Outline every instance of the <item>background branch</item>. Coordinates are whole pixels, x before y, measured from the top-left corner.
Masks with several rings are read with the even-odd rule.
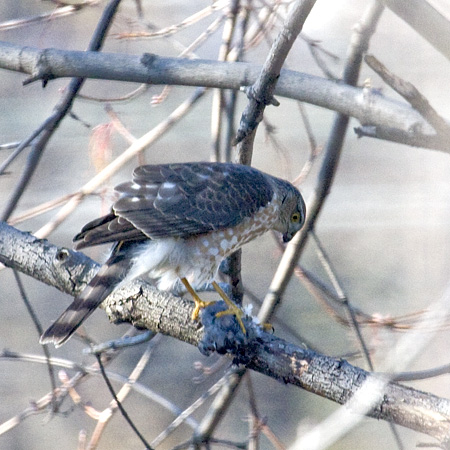
[[[148,54],[141,56],[108,53],[69,51],[50,49],[43,50],[0,42],[0,68],[31,74],[39,78],[51,76],[52,78],[75,76],[86,78],[115,80],[140,83],[200,86],[239,90],[241,86],[247,86],[254,83],[261,70],[261,66],[242,62],[225,62],[196,59],[171,58]],[[339,112],[357,119],[364,125],[389,126],[409,131],[414,130],[424,134],[433,134],[433,129],[421,116],[409,106],[389,99],[378,93],[367,93],[362,89],[304,73],[283,69],[278,80],[274,95],[291,98]]]

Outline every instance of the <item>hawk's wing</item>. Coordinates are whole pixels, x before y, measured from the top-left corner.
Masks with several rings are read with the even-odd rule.
[[[227,163],[183,163],[185,164],[147,165],[136,168],[133,175],[133,181],[124,183],[115,188],[122,195],[114,205],[112,213],[85,226],[80,234],[75,239],[84,239],[77,247],[121,240],[138,240],[147,238],[186,237],[234,226],[240,223],[244,218],[249,217],[272,200],[273,188],[266,174],[247,166]]]

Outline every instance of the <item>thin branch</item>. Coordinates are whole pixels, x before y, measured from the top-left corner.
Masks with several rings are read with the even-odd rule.
[[[418,111],[435,129],[438,134],[442,134],[444,138],[449,139],[450,135],[450,124],[440,116],[427,100],[414,85],[402,79],[390,71],[376,58],[372,55],[365,55],[365,61],[385,82],[410,103],[412,107]]]
[[[216,1],[211,5],[199,11],[188,17],[179,23],[151,32],[123,33],[117,35],[117,39],[153,39],[162,37],[166,38],[181,31],[186,28],[195,24],[199,21],[209,16],[216,11],[224,8],[229,5],[227,0],[219,0],[221,1]]]
[[[277,106],[278,102],[273,97],[275,89],[281,70],[286,58],[303,26],[304,23],[316,1],[314,0],[297,0],[293,4],[282,29],[275,40],[258,78],[252,85],[245,90],[248,97],[249,101],[242,115],[239,128],[236,135],[235,145],[242,141],[255,130],[261,120],[266,106],[270,104]],[[246,157],[250,162],[252,158]]]
[[[286,248],[281,261],[273,279],[259,316],[262,320],[271,315],[279,303],[305,246],[308,236],[308,232],[313,228],[332,185],[348,123],[349,117],[340,113],[335,120],[324,153],[322,165],[316,184],[315,191],[311,199],[308,199],[307,208],[308,212],[305,225],[295,236]],[[358,24],[354,29],[349,54],[344,71],[343,81],[351,85],[356,84],[363,56],[367,49],[371,37],[384,7],[376,0],[372,1]]]
[[[437,150],[449,153],[449,141],[447,137],[439,135],[434,135],[424,134],[411,130],[407,131],[386,126],[362,126],[360,127],[355,127],[354,131],[359,138],[364,137],[368,137],[397,143],[413,147],[417,147]]]
[[[383,0],[383,3],[404,21],[409,24],[412,28],[432,45],[436,49],[443,54],[446,58],[450,60],[450,48],[448,44],[450,41],[450,22],[431,5],[428,1],[422,0],[408,0],[408,3],[401,0]]]
[[[211,126],[212,148],[211,161],[221,161],[221,143],[222,127],[224,111],[224,92],[219,89],[215,89],[213,93],[211,113]],[[219,50],[218,59],[220,61],[226,61],[231,47],[232,38],[235,31],[236,22],[240,7],[240,0],[232,0],[226,13],[227,18],[225,24],[222,34],[222,43]]]
[[[143,444],[147,450],[152,450],[152,447],[149,445],[144,437],[137,428],[131,419],[119,400],[109,379],[107,375],[104,367],[102,361],[101,355],[97,354],[96,356],[99,367],[104,380],[108,388],[118,407],[126,421],[130,426]]]
[[[13,273],[20,292],[22,298],[29,314],[35,326],[37,332],[37,336],[41,336],[44,330],[41,325],[38,317],[34,310],[34,309],[29,300],[25,290],[25,286],[23,284],[18,272],[13,269]],[[50,357],[51,357],[49,349],[47,345],[43,345],[42,348],[45,358],[52,391],[55,392],[56,388],[55,374],[53,366],[50,362]],[[52,412],[56,412],[57,408],[56,399],[52,396],[51,402]]]
[[[92,4],[97,2],[97,0],[91,0],[78,5],[71,5],[59,7],[53,11],[45,13],[30,17],[20,19],[16,19],[0,22],[0,31],[3,31],[23,27],[32,24],[45,22],[59,18],[61,18],[79,11],[84,7]]]
[[[203,95],[206,89],[198,88],[191,97],[182,103],[165,119],[155,127],[140,138],[135,140],[124,152],[90,180],[75,193],[53,219],[34,234],[43,238],[56,229],[59,224],[72,213],[85,196],[90,194],[96,190],[104,181],[108,179],[122,167],[127,162],[158,139],[169,129],[180,120]]]
[[[38,400],[33,402],[31,406],[12,418],[0,424],[0,436],[18,425],[28,417],[46,412],[52,401],[53,395],[55,395],[59,404],[71,390],[88,376],[99,376],[100,374],[96,363],[89,366],[81,365],[65,359],[52,357],[49,361],[53,367],[59,367],[77,371],[73,377],[64,382],[62,386]],[[135,382],[130,386],[133,391],[156,403],[177,417],[182,414],[182,410],[177,406],[139,382]],[[4,350],[0,355],[0,360],[27,362],[39,364],[47,364],[47,360],[45,357],[28,354],[13,352]],[[125,385],[129,379],[112,371],[107,371],[109,379]],[[192,429],[196,428],[199,424],[191,417],[189,416],[184,419],[184,423]],[[111,353],[109,353],[107,358],[112,359]],[[86,414],[88,412],[85,407]]]
[[[371,359],[368,348],[361,331],[354,308],[350,303],[337,277],[335,269],[332,266],[331,262],[328,257],[325,250],[313,229],[310,233],[316,245],[318,256],[337,294],[339,300],[346,310],[349,317],[349,323],[353,330],[356,336],[362,352],[366,360],[367,365],[370,371],[375,370]]]
[[[42,132],[35,138],[24,170],[7,203],[7,205],[2,215],[2,220],[7,220],[17,205],[22,195],[29,183],[36,169],[48,142],[66,115],[70,110],[77,94],[80,90],[84,82],[83,78],[78,77],[72,79],[62,98],[55,107],[53,112],[49,118],[44,122],[46,127],[41,127]],[[103,44],[105,38],[121,0],[111,0],[106,7],[89,44],[88,50],[94,52],[98,52]],[[34,75],[44,80],[44,87],[50,77],[47,75],[42,78],[39,73],[39,68],[38,73]]]

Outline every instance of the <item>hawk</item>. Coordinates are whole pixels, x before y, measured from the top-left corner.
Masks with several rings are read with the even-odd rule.
[[[281,231],[284,243],[289,241],[305,222],[305,203],[299,191],[289,182],[269,175],[249,166],[227,163],[196,162],[190,163],[151,165],[140,166],[134,170],[132,181],[118,185],[115,189],[120,195],[110,213],[87,224],[74,238],[76,249],[107,243],[114,243],[110,257],[86,287],[67,309],[42,335],[41,343],[54,343],[57,347],[66,342],[87,317],[116,289],[140,276],[147,274],[160,290],[180,293],[186,290],[192,295],[196,304],[192,319],[197,317],[199,309],[207,304],[199,299],[194,290],[207,283],[211,283],[232,309],[239,320],[238,308],[225,295],[214,281],[221,261],[246,243],[269,230]]]

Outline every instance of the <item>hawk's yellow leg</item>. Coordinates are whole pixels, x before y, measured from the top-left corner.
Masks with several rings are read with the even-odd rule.
[[[216,314],[216,317],[231,314],[235,316],[238,322],[243,333],[246,334],[246,330],[241,318],[243,315],[243,311],[231,301],[225,293],[215,281],[213,281],[212,284],[214,288],[219,295],[228,306],[228,309],[220,312]],[[192,320],[197,320],[199,315],[200,309],[204,308],[216,302],[213,301],[207,302],[200,299],[198,295],[192,287],[186,278],[181,278],[181,282],[182,282],[186,289],[192,297],[195,304],[194,310],[192,314]]]
[[[246,330],[242,320],[243,312],[225,293],[215,281],[213,281],[212,284],[214,288],[224,302],[228,305],[228,309],[217,313],[215,317],[221,317],[221,316],[230,314],[235,316],[239,324],[244,335],[246,334]]]
[[[206,302],[200,299],[198,295],[192,287],[186,278],[182,277],[181,280],[186,289],[192,297],[194,302],[195,302],[195,307],[191,317],[193,321],[194,320],[197,320],[199,315],[200,309],[204,308],[211,304],[216,303],[214,301]]]

